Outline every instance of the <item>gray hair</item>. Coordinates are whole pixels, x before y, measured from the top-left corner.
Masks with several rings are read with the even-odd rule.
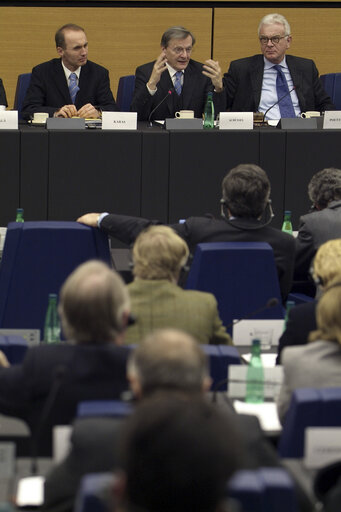
[[[186,39],[189,35],[192,39],[192,46],[194,46],[195,42],[195,38],[193,34],[188,30],[185,28],[181,26],[173,26],[169,28],[163,33],[161,40],[161,47],[167,47],[171,39]]]
[[[291,33],[291,29],[289,24],[285,17],[283,15],[276,13],[272,13],[263,17],[260,22],[258,28],[258,37],[260,34],[260,30],[262,25],[266,25],[275,24],[275,23],[280,24],[284,26],[285,34],[288,37]]]
[[[336,168],[326,168],[313,175],[313,176],[308,185],[308,195],[313,204],[322,209],[327,207],[330,202],[338,200],[341,200],[341,170]]]
[[[155,331],[143,339],[136,349],[132,353],[128,361],[128,375],[133,376],[139,380],[143,395],[156,391],[167,390],[177,390],[187,392],[202,393],[204,381],[209,375],[208,361],[206,356],[194,338],[180,330],[172,329],[161,329]]]

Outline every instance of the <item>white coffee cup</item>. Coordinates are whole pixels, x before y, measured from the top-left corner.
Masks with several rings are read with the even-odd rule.
[[[307,118],[320,117],[320,112],[316,111],[309,111],[305,112],[302,112],[301,115],[302,118]]]
[[[34,113],[33,118],[33,122],[36,123],[42,124],[46,123],[46,121],[49,116],[49,114],[47,113],[41,112],[39,113]]]
[[[185,119],[194,118],[194,111],[192,110],[181,110],[177,112],[175,112],[175,117],[178,118],[183,118]]]

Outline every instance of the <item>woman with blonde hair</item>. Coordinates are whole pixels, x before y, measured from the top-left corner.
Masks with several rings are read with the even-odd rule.
[[[309,333],[316,329],[316,310],[317,300],[299,305],[290,310],[286,328],[279,341],[277,362],[281,362],[281,354],[283,349],[288,346],[307,344]],[[316,299],[320,296],[324,289],[336,276],[341,275],[341,239],[332,239],[321,245],[317,252],[312,266],[311,273],[317,287]]]
[[[282,356],[284,371],[284,379],[277,403],[280,420],[283,422],[290,403],[292,393],[294,389],[309,387],[319,388],[328,387],[341,387],[341,269],[339,274],[329,281],[317,305],[316,312],[317,329],[309,334],[309,342],[305,346],[289,347],[284,350]]]

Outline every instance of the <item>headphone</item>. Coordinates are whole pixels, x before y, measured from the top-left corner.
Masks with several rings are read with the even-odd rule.
[[[267,221],[261,224],[256,226],[248,227],[247,229],[254,230],[260,229],[270,224],[274,216],[272,205],[272,200],[269,198],[267,201],[263,214],[265,215],[266,210],[268,209],[268,213],[269,217]],[[236,228],[242,230],[246,228],[238,226],[234,223],[232,223],[230,219],[226,217],[225,210],[228,206],[226,199],[222,198],[220,200],[221,210],[221,214],[222,218],[226,220],[226,222],[227,222]]]

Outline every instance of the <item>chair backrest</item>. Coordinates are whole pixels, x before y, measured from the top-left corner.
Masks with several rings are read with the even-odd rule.
[[[236,347],[223,345],[201,345],[201,347],[209,359],[210,375],[212,382],[211,390],[223,391],[227,389],[228,373],[228,368],[230,364],[236,365],[240,365],[240,358],[239,353]]]
[[[112,504],[113,496],[112,486],[115,478],[113,474],[105,472],[107,473],[93,473],[85,475],[82,479],[79,487],[75,503],[74,512],[109,512],[114,510],[113,503]]]
[[[226,327],[236,319],[248,318],[250,314],[265,305],[269,299],[274,297],[278,299],[278,306],[265,309],[261,313],[250,316],[250,318],[283,318],[283,309],[281,305],[281,298],[278,278],[272,249],[269,244],[260,242],[218,242],[197,244],[194,256],[185,288],[210,292],[214,294],[217,300],[221,319]],[[233,328],[229,328],[230,333]]]
[[[21,336],[13,335],[4,336],[6,335],[0,335],[0,350],[4,353],[8,360],[11,365],[21,363],[25,355],[28,348],[27,340]]]
[[[341,73],[329,73],[324,75],[323,74],[320,78],[324,88],[328,95],[329,95],[337,110],[341,110]]]
[[[0,327],[7,328],[39,329],[43,332],[44,321],[46,312],[49,293],[59,293],[60,288],[67,277],[78,265],[90,259],[101,259],[110,265],[110,253],[108,237],[97,229],[86,226],[76,222],[66,222],[43,221],[39,222],[10,223],[8,226],[0,270]]]
[[[117,418],[122,418],[128,416],[134,410],[131,403],[118,400],[92,400],[90,401],[83,401],[78,404],[77,411],[77,417],[81,417],[106,416]]]
[[[22,120],[21,112],[23,103],[31,78],[31,73],[26,73],[18,75],[18,76],[16,89],[14,103],[14,110],[18,110],[18,118]]]
[[[302,458],[304,454],[304,443],[305,429],[308,427],[341,427],[341,388],[323,388],[319,389],[311,388],[307,388],[297,389],[293,392],[290,405],[286,416],[278,446],[281,457],[290,458]]]
[[[281,512],[294,512],[298,511],[298,506],[293,481],[285,469],[272,467],[273,468],[260,468],[256,470],[242,470],[237,472],[231,479],[228,485],[227,492],[229,496],[234,498],[240,502],[242,506],[243,512],[268,512],[272,511]]]
[[[128,112],[130,109],[130,105],[132,100],[135,84],[135,75],[128,75],[120,77],[117,90],[116,98],[116,102],[118,107],[120,111],[124,111]]]

